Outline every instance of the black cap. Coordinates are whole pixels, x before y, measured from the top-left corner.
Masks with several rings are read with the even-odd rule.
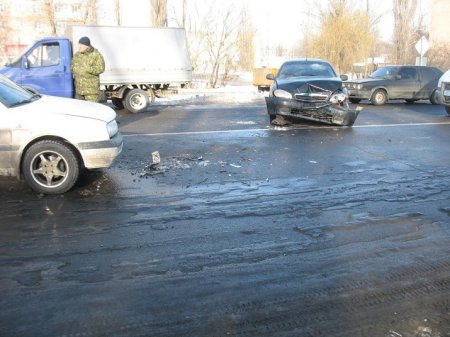
[[[79,45],[80,44],[87,46],[90,46],[90,39],[88,37],[84,36],[85,37],[81,37],[79,41]]]

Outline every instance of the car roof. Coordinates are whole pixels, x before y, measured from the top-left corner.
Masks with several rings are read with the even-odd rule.
[[[291,59],[284,62],[285,63],[305,62],[321,62],[330,64],[331,63],[327,61],[322,59],[316,58],[297,58],[295,59]]]

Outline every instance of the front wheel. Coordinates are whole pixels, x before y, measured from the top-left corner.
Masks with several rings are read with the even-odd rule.
[[[439,104],[439,100],[438,96],[439,94],[437,90],[434,90],[430,97],[430,102],[432,105],[436,105]]]
[[[127,93],[124,101],[124,105],[126,109],[132,113],[137,113],[142,111],[146,109],[149,103],[149,98],[147,92],[143,90],[139,89],[132,89]]]
[[[349,101],[352,103],[356,104],[360,103],[361,99],[355,98],[349,98]]]
[[[111,100],[114,106],[120,109],[123,109],[124,107],[124,105],[121,99],[114,97],[112,98],[111,99]]]
[[[375,105],[378,106],[383,105],[386,103],[387,99],[387,95],[385,91],[381,89],[377,89],[373,94],[370,100],[374,106]]]
[[[81,164],[75,152],[70,147],[59,141],[47,140],[43,140],[32,145],[25,153],[22,163],[22,172],[25,180],[30,187],[36,192],[46,194],[58,194],[66,192],[72,188],[79,178]]]
[[[449,117],[450,115],[450,106],[445,106],[445,109],[448,115]]]

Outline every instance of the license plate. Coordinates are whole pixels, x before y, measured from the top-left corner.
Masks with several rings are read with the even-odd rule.
[[[443,95],[446,96],[450,96],[450,90],[444,90]]]

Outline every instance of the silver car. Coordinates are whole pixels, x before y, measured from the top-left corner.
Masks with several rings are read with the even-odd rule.
[[[15,176],[26,181],[29,186],[38,193],[55,194],[63,193],[71,189],[77,181],[84,168],[93,169],[109,167],[120,153],[123,146],[123,139],[117,124],[115,111],[104,105],[79,100],[32,94],[0,74],[0,175],[9,176]]]

